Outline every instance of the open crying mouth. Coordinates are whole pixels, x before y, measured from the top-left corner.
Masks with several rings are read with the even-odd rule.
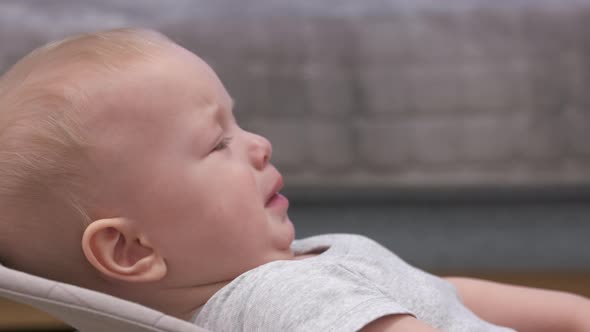
[[[270,197],[269,197],[265,205],[265,208],[267,208],[279,211],[283,211],[287,209],[288,209],[289,203],[288,199],[279,192],[277,192]]]
[[[279,194],[278,191],[276,194],[275,192],[272,196],[271,195],[268,199],[265,205],[267,205],[267,206],[273,202],[274,200],[278,198]]]

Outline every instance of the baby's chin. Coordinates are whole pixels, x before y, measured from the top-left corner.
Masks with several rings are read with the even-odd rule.
[[[280,223],[282,233],[279,240],[278,247],[283,250],[290,252],[292,255],[291,246],[295,238],[295,228],[288,215],[286,214],[283,219],[276,221]]]

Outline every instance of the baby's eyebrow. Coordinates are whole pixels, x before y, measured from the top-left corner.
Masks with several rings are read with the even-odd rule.
[[[218,103],[213,103],[210,108],[208,113],[211,119],[214,123],[229,123],[236,120],[235,119],[232,109],[233,110],[235,103],[235,101],[230,97],[227,103],[222,101]]]
[[[229,106],[226,108],[228,109],[222,108],[225,113],[227,113],[227,120],[231,120],[235,121],[233,110],[236,104],[235,100],[231,97],[229,97]]]

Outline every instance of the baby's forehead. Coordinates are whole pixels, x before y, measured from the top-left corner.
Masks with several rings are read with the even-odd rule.
[[[128,70],[121,80],[114,81],[105,86],[98,86],[94,98],[96,102],[87,122],[93,129],[101,132],[115,126],[121,129],[132,126],[139,130],[143,127],[150,125],[156,125],[164,128],[172,122],[176,122],[180,118],[190,121],[197,120],[202,117],[211,117],[211,112],[215,112],[217,116],[232,117],[233,101],[214,71],[203,61],[193,54],[185,50],[184,54],[177,52],[153,62],[147,62]]]
[[[176,52],[167,56],[163,56],[136,64],[119,73],[113,73],[112,77],[106,82],[97,82],[95,100],[108,104],[109,108],[101,111],[111,111],[121,112],[125,110],[138,111],[142,112],[150,110],[154,107],[146,107],[146,103],[157,105],[171,105],[162,111],[172,111],[171,107],[182,103],[198,105],[206,105],[218,103],[231,108],[231,98],[213,70],[205,63],[194,55],[188,56]]]

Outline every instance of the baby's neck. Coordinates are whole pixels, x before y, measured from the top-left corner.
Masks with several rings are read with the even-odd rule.
[[[168,303],[159,303],[163,306],[159,310],[168,314],[184,320],[189,320],[194,316],[196,311],[200,308],[218,291],[232,281],[229,281],[224,281],[212,284],[199,286],[195,288],[172,290],[167,294]]]

